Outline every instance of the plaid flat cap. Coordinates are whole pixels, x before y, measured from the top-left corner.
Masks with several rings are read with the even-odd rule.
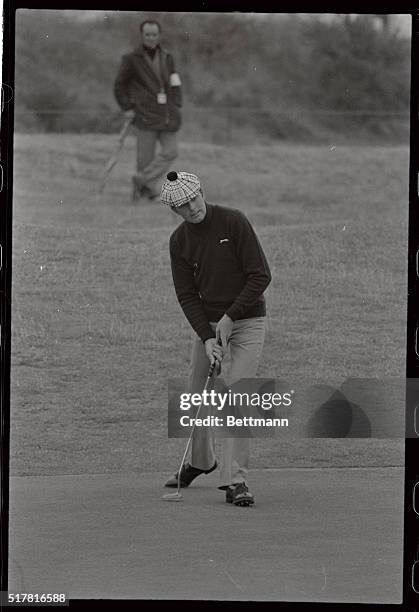
[[[162,185],[160,197],[162,202],[170,207],[175,208],[187,203],[191,200],[198,194],[201,187],[200,182],[197,176],[193,174],[185,172],[176,172],[172,171],[167,174],[167,178]]]

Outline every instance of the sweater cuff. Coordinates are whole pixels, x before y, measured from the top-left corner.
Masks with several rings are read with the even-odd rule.
[[[205,341],[211,338],[215,338],[216,336],[215,332],[210,328],[207,332],[199,334],[200,337],[203,343],[207,342]]]
[[[233,322],[237,320],[240,316],[240,308],[236,306],[235,308],[234,303],[225,313]]]

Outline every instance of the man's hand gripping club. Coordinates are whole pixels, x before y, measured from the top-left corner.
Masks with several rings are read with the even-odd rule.
[[[223,315],[216,327],[216,338],[210,338],[205,341],[205,350],[211,365],[216,361],[217,363],[216,370],[218,375],[221,368],[221,362],[227,349],[227,345],[233,329],[233,322],[227,315]]]
[[[233,326],[234,322],[227,314],[224,314],[217,324],[216,329],[216,338],[217,342],[222,348],[224,352],[227,350],[227,345],[233,330]]]
[[[206,353],[211,365],[215,362],[216,364],[215,371],[216,375],[219,375],[221,368],[221,362],[224,356],[224,352],[221,346],[217,342],[216,338],[210,338],[205,341],[205,349]]]

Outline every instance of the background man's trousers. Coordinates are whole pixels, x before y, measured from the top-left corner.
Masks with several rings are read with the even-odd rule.
[[[177,133],[175,132],[146,130],[142,129],[137,129],[137,172],[141,180],[151,193],[159,195],[161,186],[172,163],[176,158],[178,154],[177,139]],[[158,142],[160,146],[159,152],[155,154]]]
[[[265,333],[265,317],[256,317],[235,321],[228,345],[230,353],[230,368],[225,373],[223,360],[222,376],[229,387],[242,378],[254,378],[256,374],[263,346]],[[250,440],[246,438],[220,438],[221,446],[220,487],[225,487],[237,483],[247,481],[250,446]],[[215,459],[214,437],[211,428],[196,427],[192,440],[189,462],[194,467],[205,470],[209,469],[214,465]],[[200,338],[196,336],[193,344],[189,380],[189,393],[201,393],[205,383],[209,367],[209,363],[204,344]],[[214,330],[217,323],[211,323]]]

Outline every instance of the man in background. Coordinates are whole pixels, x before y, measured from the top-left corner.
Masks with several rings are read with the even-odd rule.
[[[177,158],[177,133],[181,124],[180,110],[182,103],[181,81],[176,71],[173,56],[160,45],[161,27],[157,21],[147,20],[140,24],[141,44],[131,53],[124,55],[114,85],[114,93],[117,101],[127,118],[131,118],[137,132],[137,150],[136,173],[133,177],[133,199],[136,200],[143,196],[151,200],[159,197],[161,184],[171,164]],[[157,154],[157,142],[160,148]]]

